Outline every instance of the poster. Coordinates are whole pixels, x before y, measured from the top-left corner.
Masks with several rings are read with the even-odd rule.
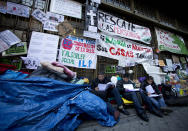
[[[22,5],[10,2],[7,2],[7,13],[10,14],[11,14],[24,17],[29,18],[30,10],[31,9],[27,6]]]
[[[35,8],[42,9],[44,9],[45,5],[46,0],[45,2],[45,0],[35,0],[35,5],[34,3]],[[22,0],[22,4],[23,4],[30,7],[33,5],[33,0]]]
[[[7,10],[7,3],[3,1],[0,1],[0,13],[6,14]]]
[[[63,39],[62,38],[61,45],[59,58],[59,62],[63,63],[65,65],[79,68],[96,69],[96,64],[97,60],[96,53],[95,47],[96,49],[95,41],[93,40],[89,40],[76,37],[72,36],[68,36],[67,38]]]
[[[137,25],[124,20],[116,17],[114,16],[101,11],[99,11],[98,14],[98,29],[111,35],[114,35],[139,41],[143,42],[147,44],[150,44],[152,38],[151,35],[149,28]]]
[[[32,34],[29,47],[28,52],[27,58],[28,57],[35,57],[39,59],[41,63],[41,61],[49,62],[53,62],[56,61],[57,53],[57,49],[59,40],[59,36],[55,35],[47,34],[48,33],[34,32],[33,30]]]
[[[40,60],[38,58],[32,57],[21,57],[24,62],[24,66],[25,65],[27,69],[37,69],[37,68],[40,64]]]
[[[182,37],[179,36],[170,32],[157,28],[155,28],[156,34],[157,35],[158,47],[159,51],[168,51],[173,53],[182,54],[188,55],[188,51],[185,45],[185,43]]]
[[[176,63],[180,63],[179,59],[180,58],[174,55],[172,55],[173,62]]]
[[[128,61],[131,65],[137,63],[135,62],[139,63],[148,60],[152,60],[153,56],[153,51],[151,47],[140,45],[137,43],[129,40],[117,38],[118,37],[114,37],[104,34],[103,35],[101,32],[99,41],[98,41],[96,46],[97,50],[97,55],[98,55],[114,59],[119,60],[119,66],[121,66],[125,67],[125,65],[123,66],[122,64],[129,64],[127,63]]]
[[[2,58],[0,59],[0,63],[5,64],[12,65],[16,66],[16,69],[19,70],[21,69],[22,65],[22,60],[18,58],[14,58],[16,57],[12,58],[8,57],[10,58]]]
[[[50,12],[54,12],[55,13],[64,15],[73,17],[81,19],[82,13],[82,7],[81,3],[75,2],[77,1],[69,0],[52,0],[50,6]]]
[[[8,49],[9,48],[13,45],[22,41],[14,34],[10,31],[9,30],[5,30],[5,31],[0,32],[0,52],[1,52]]]
[[[39,21],[43,23],[48,19],[45,13],[39,9],[35,9],[32,13],[32,16]]]
[[[7,50],[2,53],[2,56],[9,56],[22,55],[27,54],[27,43],[25,42],[21,42],[17,44],[12,46]]]
[[[159,66],[163,67],[164,65],[165,67],[165,64],[163,60],[158,60],[159,64]]]
[[[116,73],[116,66],[114,65],[109,65],[105,66],[105,73]]]

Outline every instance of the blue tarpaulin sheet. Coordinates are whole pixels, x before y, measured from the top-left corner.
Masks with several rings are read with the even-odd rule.
[[[30,130],[63,130],[68,131],[75,130],[79,126],[82,121],[80,115],[86,114],[95,119],[103,126],[112,126],[116,124],[116,122],[113,117],[107,111],[106,103],[103,100],[86,90],[87,85],[79,85],[58,81],[51,79],[39,77],[32,77],[34,78],[20,79],[0,79],[0,126],[1,130],[17,130],[21,131]]]

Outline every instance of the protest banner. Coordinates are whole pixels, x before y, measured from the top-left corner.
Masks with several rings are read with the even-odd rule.
[[[22,5],[10,2],[7,2],[7,13],[10,14],[11,14],[24,17],[29,18],[30,12],[30,8],[27,6]]]
[[[12,46],[7,50],[2,53],[2,56],[9,56],[22,55],[27,54],[27,43],[25,42],[21,42],[17,44]]]
[[[59,57],[59,62],[63,63],[65,65],[79,68],[96,69],[96,64],[97,60],[95,48],[96,47],[95,42],[94,40],[89,40],[76,37],[72,36],[69,36],[64,39],[62,39],[61,44],[60,52]]]
[[[153,51],[151,47],[141,45],[135,42],[128,40],[115,37],[114,37],[104,34],[103,35],[101,32],[99,42],[98,40],[96,47],[97,45],[97,55],[98,55],[114,59],[119,60],[119,66],[121,66],[125,67],[125,64],[128,62],[134,63],[133,64],[142,62],[147,60],[151,60],[153,57]],[[125,63],[122,66],[122,62],[127,62]]]
[[[57,53],[57,49],[59,41],[59,36],[45,33],[37,32],[33,31],[32,34],[29,46],[28,53],[27,57],[35,57],[39,59],[41,63],[43,61],[48,62],[52,62],[56,61]]]
[[[99,11],[98,14],[98,29],[111,35],[114,35],[139,41],[143,42],[147,44],[150,44],[151,38],[152,38],[151,35],[149,28],[137,25],[124,20],[116,17],[114,16],[101,11]]]
[[[71,0],[52,0],[50,6],[50,12],[54,12],[55,13],[64,15],[73,17],[81,19],[82,13],[82,7],[81,3]]]
[[[188,55],[188,51],[185,45],[185,43],[182,37],[179,36],[167,31],[157,28],[155,28],[156,34],[157,35],[158,47],[159,51],[168,51],[173,53],[182,54]]]

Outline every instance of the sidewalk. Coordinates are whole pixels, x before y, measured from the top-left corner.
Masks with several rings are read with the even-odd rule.
[[[113,127],[103,127],[100,125],[95,121],[88,121],[81,124],[77,130],[78,131],[188,131],[188,106],[184,106],[186,107],[171,107],[171,110],[172,108],[174,112],[168,115],[161,118],[149,113],[147,113],[150,119],[149,122],[145,122],[139,118],[136,114],[134,109],[128,109],[128,110],[131,114],[128,116],[121,114],[119,123]]]

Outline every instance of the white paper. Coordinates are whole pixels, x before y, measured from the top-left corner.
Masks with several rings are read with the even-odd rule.
[[[97,33],[97,27],[95,26],[88,26],[88,31]]]
[[[156,97],[160,96],[156,94],[153,94],[149,95],[149,97]]]
[[[13,3],[11,2],[7,2],[7,13],[15,15],[24,17],[29,18],[29,16],[30,8],[27,6],[22,5]]]
[[[40,60],[38,58],[32,57],[21,57],[24,62],[25,65],[27,69],[37,69],[37,68],[40,64]]]
[[[35,9],[32,13],[32,16],[36,19],[43,23],[47,20],[47,17],[45,13],[39,9]]]
[[[98,84],[99,91],[105,91],[107,87],[107,84]]]
[[[33,30],[32,34],[29,47],[28,54],[27,56],[30,57],[34,57],[38,58],[41,62],[45,61],[46,62],[52,62],[56,61],[57,53],[57,49],[59,40],[59,36],[55,35],[53,35],[45,33],[35,32]]]
[[[47,12],[46,14],[48,21],[60,23],[64,21],[64,16],[63,15],[55,14],[57,13]]]
[[[101,0],[90,0],[93,2],[100,4],[101,2]]]
[[[69,0],[51,0],[50,9],[50,11],[55,13],[64,15],[73,17],[81,19],[82,11],[82,7],[81,3],[75,2],[77,1]]]
[[[13,45],[22,41],[14,34],[10,31],[9,30],[5,30],[5,31],[0,32],[0,52],[1,52],[9,48]]]
[[[134,89],[133,84],[124,84],[123,86],[126,90],[133,91],[139,91],[139,89]]]
[[[151,85],[147,85],[149,86],[146,86],[146,89],[147,93],[151,93],[151,94],[156,92],[154,91],[152,86]]]
[[[58,26],[58,23],[57,22],[45,21],[43,25],[43,29],[46,30],[51,31],[58,32],[58,29],[57,31],[56,26]]]
[[[35,8],[42,9],[44,9],[45,5],[45,1],[43,0],[35,0]],[[33,4],[33,0],[22,0],[22,4],[27,5],[25,6],[30,6],[30,8]]]

